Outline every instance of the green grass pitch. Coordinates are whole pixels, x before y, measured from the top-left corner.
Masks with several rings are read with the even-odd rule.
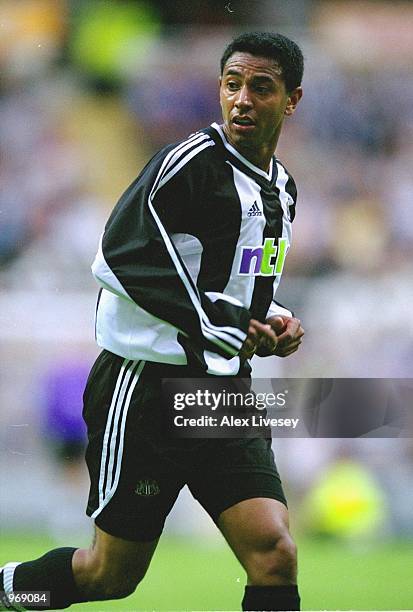
[[[299,550],[300,586],[303,610],[400,610],[413,609],[413,542],[390,542],[357,549],[334,542],[303,539],[298,541]],[[239,610],[243,591],[244,573],[224,543],[193,539],[175,539],[166,536],[160,543],[146,578],[134,595],[124,600],[75,605],[72,610],[99,611],[181,610]],[[35,558],[56,544],[44,537],[0,533],[0,565],[7,561]]]

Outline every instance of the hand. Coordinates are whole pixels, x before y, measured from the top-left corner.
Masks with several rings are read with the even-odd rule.
[[[246,340],[244,342],[239,355],[242,363],[253,356],[258,346],[265,348],[271,355],[275,351],[277,344],[277,338],[276,334],[269,323],[264,324],[252,318],[250,321]]]
[[[285,357],[295,352],[300,346],[304,332],[299,319],[282,315],[278,315],[267,319],[266,324],[269,325],[277,337],[277,343],[273,351],[268,351],[268,348],[264,345],[259,345],[256,350],[256,354],[262,357],[274,355]]]

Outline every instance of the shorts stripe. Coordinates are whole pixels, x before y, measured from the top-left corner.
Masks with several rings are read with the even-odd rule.
[[[124,379],[127,366],[132,364],[131,360],[124,359],[116,384],[109,412],[103,441],[100,476],[99,483],[99,507],[103,502],[105,481],[107,477],[106,462],[107,464],[107,451],[108,447],[113,415],[119,395],[121,385]]]
[[[113,485],[113,473],[115,466],[116,468],[115,461],[119,455],[116,452],[118,431],[119,429],[119,422],[122,412],[125,407],[125,398],[136,363],[136,362],[131,361],[127,367],[127,371],[123,378],[115,404],[115,408],[113,412],[113,418],[109,417],[107,427],[109,423],[109,419],[111,420],[110,429],[109,427],[110,435],[107,439],[110,439],[109,448],[109,457],[106,469],[106,483],[103,488],[103,492],[100,491],[100,495],[105,499],[108,495]]]
[[[120,370],[113,395],[108,415],[103,442],[99,486],[99,506],[91,516],[96,518],[113,497],[119,483],[123,451],[126,420],[132,395],[146,361],[133,361],[125,359]]]

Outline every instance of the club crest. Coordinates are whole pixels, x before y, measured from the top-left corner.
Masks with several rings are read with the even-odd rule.
[[[142,496],[154,496],[160,494],[160,488],[158,484],[155,480],[151,479],[145,479],[138,481],[135,490],[135,494]]]

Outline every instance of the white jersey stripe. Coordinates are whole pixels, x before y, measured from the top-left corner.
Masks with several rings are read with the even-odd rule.
[[[239,274],[243,245],[258,245],[263,243],[263,239],[266,222],[261,194],[261,189],[258,183],[229,162],[227,162],[231,167],[233,174],[234,185],[237,192],[241,210],[241,221],[238,239],[231,271],[228,282],[224,290],[224,292],[230,295],[236,295],[248,309],[252,301],[255,283],[255,276],[241,277]],[[248,212],[253,204],[263,214],[252,219],[248,216]]]

